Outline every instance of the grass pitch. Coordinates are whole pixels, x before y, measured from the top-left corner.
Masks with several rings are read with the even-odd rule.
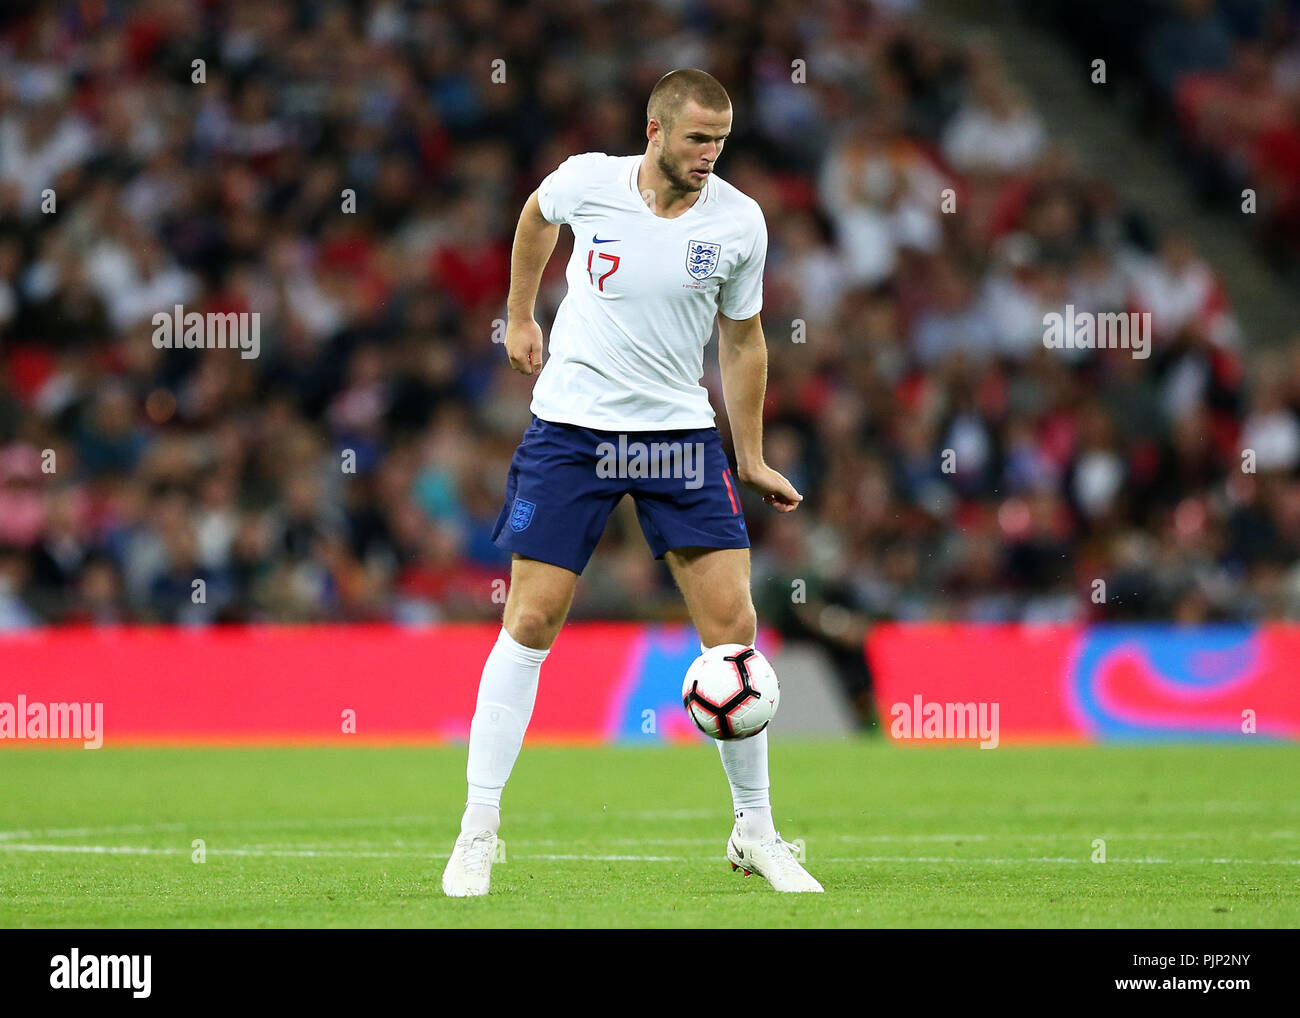
[[[776,895],[761,878],[732,872],[724,857],[731,808],[717,754],[711,745],[652,748],[525,748],[505,797],[505,859],[494,867],[492,892],[486,899],[448,900],[438,882],[463,809],[464,747],[17,749],[0,752],[0,927],[357,927],[562,926],[585,927],[1296,927],[1300,917],[1300,747],[1271,744],[998,749],[902,747],[869,740],[804,744],[775,737],[771,744],[776,824],[787,840],[803,840],[808,867],[826,887],[825,895]],[[207,861],[194,862],[199,838]]]

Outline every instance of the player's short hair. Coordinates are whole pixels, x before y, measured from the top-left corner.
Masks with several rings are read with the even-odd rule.
[[[670,131],[677,117],[688,101],[693,101],[705,110],[721,112],[731,109],[731,102],[725,88],[711,75],[699,69],[677,69],[663,76],[652,90],[647,107],[647,122],[657,119],[666,131]]]

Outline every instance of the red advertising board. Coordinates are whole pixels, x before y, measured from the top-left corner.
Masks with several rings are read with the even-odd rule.
[[[916,714],[954,713],[948,705],[985,705],[988,717],[996,709],[1000,741],[1035,740],[1074,741],[1273,738],[1300,739],[1300,626],[1048,626],[916,624],[877,626],[866,643],[881,724],[898,740],[917,736]]]
[[[26,731],[14,731],[19,705],[101,704],[105,743],[149,741],[442,741],[467,739],[481,668],[499,631],[495,625],[367,626],[140,627],[44,629],[0,634],[0,746],[23,743]],[[878,626],[869,635],[866,648],[883,728],[897,739],[975,738],[977,724],[997,731],[982,744],[1040,740],[1080,742],[1131,739],[1300,738],[1300,627],[1012,626],[895,624]],[[691,627],[573,622],[560,635],[545,665],[528,739],[585,743],[703,739],[680,708],[680,680],[700,649]],[[773,652],[777,639],[765,633],[759,644]],[[967,731],[951,729],[965,718]]]

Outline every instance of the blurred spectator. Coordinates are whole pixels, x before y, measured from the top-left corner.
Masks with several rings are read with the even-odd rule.
[[[1206,203],[1231,214],[1247,213],[1245,224],[1278,270],[1295,283],[1300,251],[1300,11],[1294,3],[1267,3],[1262,0],[1178,0],[1172,3],[1134,3],[1129,0],[1095,0],[1084,6],[1069,0],[1021,0],[1025,14],[1054,26],[1089,66],[1098,58],[1105,60],[1108,87],[1097,92],[1137,111],[1142,133],[1167,137],[1173,144],[1179,170],[1189,176]]]

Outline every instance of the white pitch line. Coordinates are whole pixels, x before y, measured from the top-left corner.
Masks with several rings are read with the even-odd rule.
[[[1109,841],[1159,840],[1250,839],[1300,839],[1300,831],[1248,832],[1146,832],[1110,833],[1100,830],[1075,833],[1024,833],[1020,832],[868,835],[862,834],[833,834],[817,836],[817,840],[850,843],[924,843],[1012,841],[1076,841],[1102,837]],[[110,827],[48,829],[33,831],[0,831],[0,842],[37,837],[60,837],[99,834],[214,830],[227,825],[198,823],[192,824],[168,823],[152,825],[126,825]],[[586,841],[617,845],[710,845],[723,839],[717,837],[578,837],[563,839],[509,837],[502,839],[519,846],[546,846],[569,845]],[[350,839],[343,844],[364,846],[442,845],[446,838],[430,837],[426,839],[397,839],[381,841]],[[313,843],[274,841],[255,843],[252,848],[307,848]],[[327,848],[337,845],[337,841],[316,843]],[[283,826],[307,826],[306,822],[294,822]],[[325,826],[328,822],[322,821],[311,826]]]
[[[0,831],[0,849],[8,847],[24,851],[79,851],[109,854],[170,854],[174,851],[124,846],[50,846],[38,849],[16,845],[16,841],[106,834],[191,831],[211,835],[228,828],[273,830],[320,829],[336,827],[434,825],[433,817],[405,817],[377,818],[305,818],[270,821],[165,822],[87,827]],[[1300,839],[1300,831],[1244,832],[1208,832],[1198,831],[1110,833],[1100,830],[1078,833],[962,832],[930,834],[835,834],[816,837],[821,843],[905,844],[1022,841],[1070,842],[1102,837],[1115,844],[1127,841],[1175,841],[1221,839]],[[378,841],[350,839],[343,842],[324,842],[282,841],[260,842],[241,849],[208,849],[217,854],[262,855],[368,857],[375,858],[446,857],[446,853],[433,851],[446,845],[446,837],[410,837]],[[719,837],[625,837],[613,838],[589,836],[565,839],[505,838],[507,845],[518,847],[567,847],[577,844],[663,846],[715,845]],[[644,811],[643,818],[688,815],[714,817],[714,810],[691,811]],[[365,856],[355,850],[360,847],[405,848],[409,845],[415,852],[374,851]],[[617,861],[641,857],[588,855],[581,858],[597,861]],[[532,858],[578,858],[567,853],[551,856],[536,855]],[[901,857],[878,857],[879,861],[909,861]],[[645,860],[686,858],[655,855]]]
[[[1204,802],[1121,804],[1132,812],[1157,814],[1212,813],[1300,812],[1300,803],[1250,800],[1208,800]],[[1023,806],[981,808],[979,812],[984,816],[1052,816],[1066,814],[1074,816],[1091,812],[1113,811],[1115,803],[1084,803],[1062,804],[1043,803]],[[873,810],[845,811],[814,811],[817,816],[838,817],[852,815],[861,822],[869,823],[876,817],[886,818],[903,816],[923,818],[928,817],[951,818],[953,811],[952,807],[922,806],[883,806]]]
[[[1231,834],[1202,832],[1140,833],[1117,834],[1089,832],[1072,834],[1007,832],[992,835],[963,833],[926,835],[820,835],[814,839],[819,842],[904,844],[985,843],[991,841],[1046,841],[1089,842],[1095,837],[1102,837],[1109,842],[1213,839],[1236,840],[1291,839],[1300,837],[1300,832],[1247,832]],[[552,847],[578,844],[668,846],[709,846],[719,843],[720,837],[653,837],[631,838],[583,837],[560,839],[506,837],[502,841],[513,847]],[[323,842],[275,841],[253,843],[245,848],[263,850],[285,849],[302,850],[312,849],[333,850],[341,845],[356,848],[435,848],[444,846],[448,838],[406,838],[380,841],[368,839]]]
[[[151,855],[174,855],[181,854],[181,849],[130,846],[74,845],[51,845],[16,843],[0,843],[0,851],[9,851],[90,854],[128,854]]]
[[[166,830],[182,830],[184,825],[177,823],[152,823],[142,824],[72,828],[48,828],[35,831],[0,831],[0,840],[29,837],[46,836],[86,836],[94,834],[117,833],[143,833]]]
[[[1238,840],[1243,838],[1256,839],[1269,839],[1300,838],[1300,831],[1250,832],[1151,832],[1109,833],[1102,829],[1083,833],[1036,833],[1002,832],[987,834],[886,835],[860,835],[850,834],[819,836],[818,840],[853,842],[924,842],[1012,840],[1032,840],[1065,841],[1088,840],[1098,836],[1110,841],[1143,840],[1189,840],[1212,839]]]
[[[1157,858],[1121,858],[1109,857],[1105,864],[1093,864],[1090,859],[1074,857],[990,858],[870,856],[866,857],[815,857],[807,861],[814,866],[817,862],[840,863],[906,863],[961,864],[971,863],[1005,865],[1032,863],[1086,864],[1099,866],[1117,864],[1155,864],[1178,865],[1207,864],[1274,865],[1300,866],[1300,859],[1244,859],[1222,858],[1171,859]]]
[[[269,830],[315,829],[361,826],[438,826],[446,817],[418,816],[390,817],[328,817],[275,820],[209,820],[68,828],[0,831],[0,842],[37,837],[82,837],[114,833],[139,833],[188,830],[264,829]],[[556,820],[589,822],[607,819],[646,821],[717,819],[725,823],[730,817],[729,807],[718,809],[648,810],[603,810],[599,813],[561,812],[511,812],[516,824],[543,823]],[[1149,813],[1249,813],[1267,810],[1300,811],[1300,803],[1265,802],[1248,800],[1211,800],[1200,803],[1172,803],[1146,804],[1136,808]],[[847,818],[868,827],[880,820],[895,820],[900,817],[930,817],[951,818],[952,809],[926,806],[906,806],[875,810],[817,810],[812,814],[818,818]],[[1048,816],[1069,812],[1073,818],[1093,807],[1045,804],[1034,806],[981,809],[982,816]],[[845,839],[888,840],[947,840],[948,835],[842,835],[833,837]],[[953,835],[955,841],[1006,837],[1046,839],[1075,837],[1071,835],[1019,835],[1011,831],[1004,835]],[[1163,837],[1154,835],[1103,835],[1110,838]],[[1300,837],[1298,832],[1275,832],[1271,837]],[[1193,832],[1166,836],[1190,838],[1202,836]],[[626,839],[631,843],[646,843],[650,838]],[[1098,804],[1095,809],[1111,808]]]
[[[700,857],[671,856],[629,855],[546,854],[529,854],[515,857],[521,861],[539,860],[552,861],[637,862],[687,862],[702,861]]]
[[[348,826],[428,826],[432,828],[455,820],[455,815],[449,814],[451,818],[439,816],[356,817],[328,817],[275,820],[205,820],[190,822],[164,822],[141,824],[0,831],[0,841],[37,837],[83,837],[100,834],[190,830],[259,829],[332,828]],[[515,822],[528,823],[562,820],[570,822],[609,818],[639,821],[682,820],[716,818],[730,822],[730,806],[718,809],[670,810],[610,810],[584,815],[573,812],[549,812],[541,813],[511,812]]]
[[[410,852],[374,852],[302,850],[276,850],[233,848],[204,848],[205,854],[219,856],[284,857],[395,858],[448,858],[448,853]],[[9,851],[92,854],[190,855],[191,849],[134,846],[72,845],[29,844],[23,843],[0,843],[0,851]]]
[[[1021,857],[1017,858],[930,856],[851,856],[847,857],[815,857],[811,862],[862,864],[867,863],[979,864],[998,865],[1037,864],[1086,864],[1090,859],[1075,857]],[[214,848],[204,849],[207,855],[246,857],[418,859],[445,859],[449,854],[434,852],[395,852],[296,850],[276,850],[260,848]],[[59,845],[8,842],[0,844],[0,851],[124,855],[187,855],[189,849],[140,846]],[[638,855],[634,854],[529,853],[515,856],[516,861],[664,862],[719,862],[715,856]],[[1210,864],[1300,866],[1300,859],[1258,859],[1204,858],[1175,860],[1160,858],[1112,858],[1106,864],[1145,864],[1174,865]]]
[[[82,837],[101,834],[126,833],[142,833],[189,830],[201,827],[209,831],[231,828],[291,829],[301,827],[352,826],[368,824],[399,826],[409,824],[432,823],[429,817],[394,817],[390,818],[313,818],[267,821],[252,820],[183,822],[160,822],[144,824],[98,826],[74,828],[47,828],[24,831],[0,831],[0,841],[30,837]]]

